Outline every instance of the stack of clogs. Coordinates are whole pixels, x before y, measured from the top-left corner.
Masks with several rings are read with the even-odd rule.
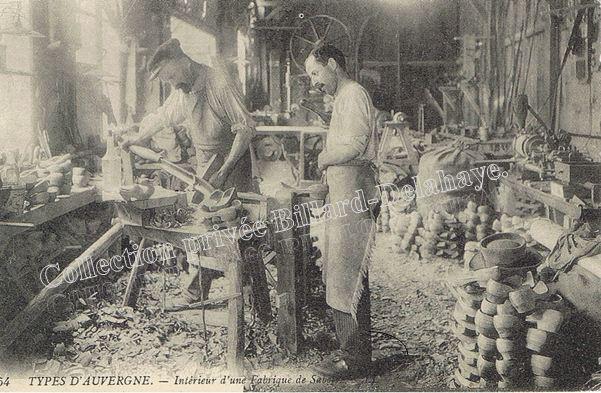
[[[455,335],[459,340],[458,348],[459,352],[458,361],[458,367],[455,371],[455,381],[464,388],[476,388],[480,386],[481,379],[478,369],[478,362],[479,356],[476,326],[476,316],[479,311],[481,303],[484,297],[484,288],[471,284],[452,288],[452,289],[457,300],[453,314],[454,320],[453,330]]]
[[[528,329],[526,339],[526,347],[531,353],[530,364],[533,377],[533,383],[536,388],[547,390],[557,387],[557,380],[558,372],[556,355],[561,353],[559,346],[561,345],[562,341],[559,333],[566,316],[565,309],[555,309],[550,308],[546,309],[538,310],[529,316],[527,320],[531,327]]]

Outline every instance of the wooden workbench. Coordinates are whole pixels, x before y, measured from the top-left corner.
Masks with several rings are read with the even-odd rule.
[[[88,190],[63,196],[59,196],[57,200],[41,205],[35,206],[30,210],[19,215],[11,218],[9,222],[0,222],[0,249],[4,248],[10,239],[19,234],[68,213],[95,202],[99,202],[100,198],[97,191],[94,187],[90,187]]]
[[[99,192],[95,189],[75,194],[29,212],[19,217],[19,222],[37,225],[91,203],[102,202],[115,204],[120,218],[116,223],[32,299],[27,306],[10,321],[0,335],[0,354],[5,353],[26,328],[46,312],[48,298],[62,294],[71,284],[62,278],[68,275],[78,280],[80,272],[90,270],[87,264],[94,263],[106,253],[110,246],[125,236],[140,237],[149,241],[168,242],[176,247],[185,249],[184,240],[207,233],[207,229],[199,225],[191,225],[170,229],[152,227],[142,222],[142,212],[168,206],[182,207],[187,205],[187,195],[157,187],[152,197],[147,200],[126,202],[116,193]],[[201,266],[223,272],[230,283],[230,297],[228,301],[228,323],[231,334],[228,334],[228,366],[234,372],[242,369],[244,336],[244,300],[242,296],[242,268],[250,266],[250,273],[253,278],[253,298],[267,297],[262,300],[269,305],[269,298],[265,278],[257,285],[256,278],[261,276],[251,272],[261,271],[265,275],[262,258],[245,258],[245,250],[240,248],[240,242],[236,242],[236,246],[202,250],[203,257]],[[301,332],[300,305],[297,301],[304,299],[304,284],[302,272],[307,257],[306,250],[295,247],[291,250],[283,246],[280,240],[287,239],[298,244],[301,233],[309,229],[293,229],[274,235],[277,255],[277,291],[280,303],[278,315],[278,339],[292,354],[297,352]],[[243,193],[238,194],[250,220],[269,222],[268,213],[279,206],[290,209],[299,201],[296,191],[290,191],[288,197],[280,203],[259,195]],[[29,228],[17,226],[11,233],[5,230],[4,235],[9,236]],[[271,309],[261,312],[271,318]]]

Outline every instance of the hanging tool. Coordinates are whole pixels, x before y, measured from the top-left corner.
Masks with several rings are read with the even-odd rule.
[[[174,176],[192,186],[195,192],[192,198],[192,203],[199,203],[207,196],[211,195],[216,189],[206,180],[196,175],[169,161],[165,160],[161,154],[140,146],[129,146],[130,151],[144,159],[159,163],[162,170]]]

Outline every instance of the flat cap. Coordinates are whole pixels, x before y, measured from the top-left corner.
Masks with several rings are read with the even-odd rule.
[[[180,43],[178,39],[172,38],[160,45],[156,50],[151,58],[147,64],[147,71],[151,74],[149,79],[151,80],[155,79],[163,66],[165,61],[178,58],[184,56],[184,53],[181,48]]]

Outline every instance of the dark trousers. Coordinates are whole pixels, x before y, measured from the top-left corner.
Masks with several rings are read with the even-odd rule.
[[[350,313],[346,313],[335,309],[333,315],[337,338],[341,348],[349,357],[348,361],[360,364],[368,364],[371,360],[372,349],[371,344],[370,295],[368,276],[364,280],[364,289],[357,308],[356,322]]]

